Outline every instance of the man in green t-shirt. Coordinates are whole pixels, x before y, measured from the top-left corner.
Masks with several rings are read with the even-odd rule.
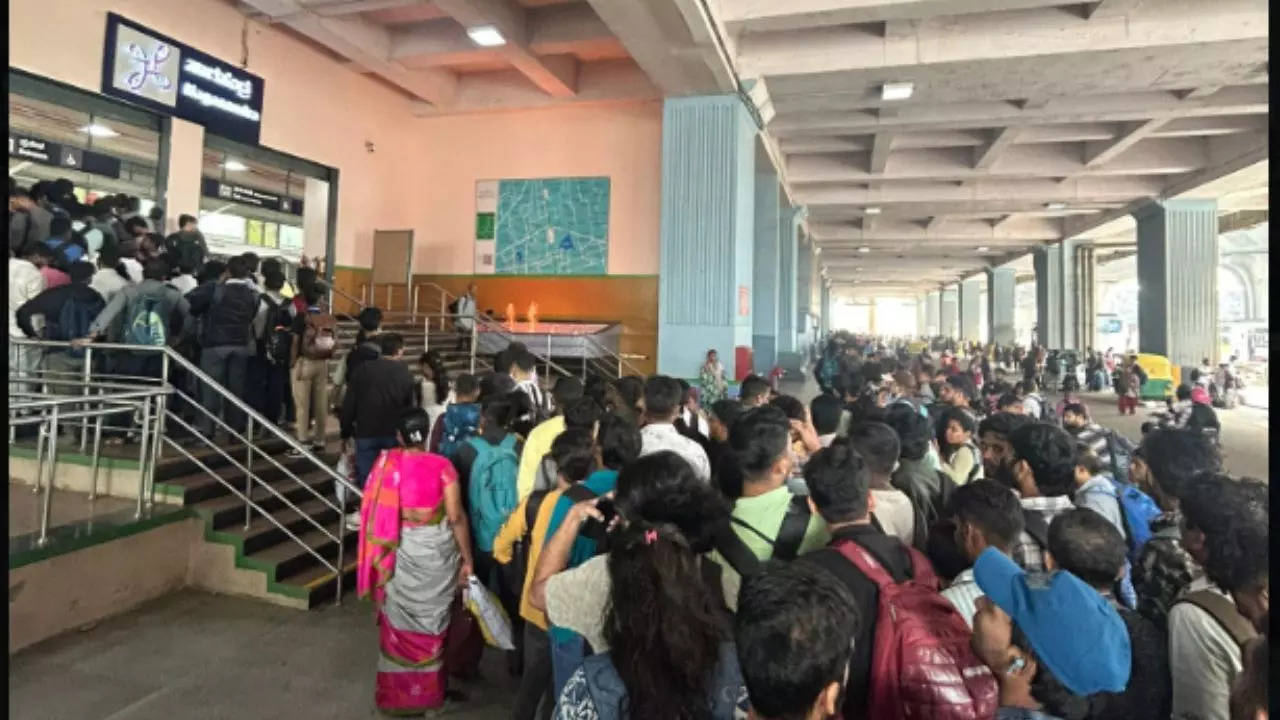
[[[825,545],[830,540],[826,525],[820,516],[812,513],[805,499],[792,493],[785,485],[793,462],[789,451],[791,425],[785,413],[776,407],[762,406],[745,412],[735,420],[730,430],[729,446],[743,474],[742,496],[735,501],[731,517],[733,533],[758,561],[774,558],[789,560],[801,554]],[[738,572],[743,563],[728,556],[727,548],[723,544],[709,556],[730,572]]]

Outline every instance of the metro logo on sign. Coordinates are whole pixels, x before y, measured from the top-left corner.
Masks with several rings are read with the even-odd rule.
[[[259,77],[112,13],[108,13],[102,79],[102,92],[158,112],[182,118],[204,126],[213,134],[256,145],[259,139],[264,83]]]

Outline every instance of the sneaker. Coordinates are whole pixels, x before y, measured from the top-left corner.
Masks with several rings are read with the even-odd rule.
[[[286,453],[286,457],[290,459],[300,459],[306,456],[303,451],[299,449],[291,449]]]
[[[348,531],[358,531],[360,528],[360,513],[357,511],[347,515],[345,521],[345,526]]]

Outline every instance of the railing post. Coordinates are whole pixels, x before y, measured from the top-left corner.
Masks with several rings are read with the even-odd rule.
[[[92,500],[96,498],[97,481],[99,472],[101,452],[102,432],[105,413],[100,402],[99,411],[95,425],[93,448],[91,464],[91,484],[89,494],[89,499]],[[99,392],[100,397],[103,393]]]
[[[84,386],[82,389],[82,396],[88,398],[90,394],[89,387],[91,379],[92,351],[91,347],[84,348],[84,365],[82,377]],[[88,437],[89,417],[86,415],[81,421],[81,434],[79,447],[82,454],[87,446]],[[86,402],[83,407],[84,410],[88,411],[88,403]]]
[[[430,319],[429,316],[424,317],[424,353],[428,352],[430,348]]]
[[[440,327],[441,331],[446,331],[445,318],[447,307],[446,296],[442,289],[440,293]]]
[[[420,286],[412,286],[412,306],[410,310],[410,314],[411,322],[416,321],[416,315],[418,304]]]
[[[245,466],[246,470],[245,479],[245,522],[244,527],[246,531],[249,529],[251,521],[251,504],[252,478],[252,467],[253,447],[252,443],[253,425],[253,416],[247,417],[246,444],[246,462]]]
[[[545,368],[544,380],[548,380],[551,376],[551,336],[548,332],[546,335],[546,345]]]
[[[140,433],[140,441],[139,464],[140,474],[136,513],[135,518],[143,518],[146,476],[145,472],[148,446],[148,433],[151,417],[151,407],[150,398],[143,398],[143,404],[142,421]]]
[[[470,374],[475,374],[476,370],[477,336],[478,333],[479,317],[472,319],[471,328],[470,355]]]
[[[393,285],[389,283],[387,285],[387,299],[386,310],[389,312],[392,308],[392,297]]]
[[[336,578],[335,579],[335,605],[340,607],[342,598],[344,565],[345,533],[346,535],[345,514],[341,507],[338,514],[337,523],[338,528],[337,533],[338,546],[337,561],[335,565]]]
[[[44,478],[45,444],[45,424],[42,422],[37,424],[37,467],[36,482],[33,488],[33,494],[39,494],[41,489],[41,484]]]
[[[152,446],[152,461],[147,472],[148,486],[148,511],[154,507],[155,497],[155,471],[160,459],[162,440],[165,436],[166,424],[167,394],[170,365],[169,348],[161,350],[161,392],[156,399],[155,431],[153,435]]]
[[[53,484],[57,452],[57,442],[58,406],[54,404],[50,418],[50,428],[47,434],[49,446],[47,457],[48,461],[48,476],[44,484],[44,494],[41,507],[40,528],[37,544],[42,547],[48,543],[48,533],[51,515],[51,507]],[[38,475],[44,475],[44,466],[38,466]]]

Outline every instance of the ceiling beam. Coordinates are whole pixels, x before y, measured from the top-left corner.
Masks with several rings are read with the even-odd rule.
[[[993,229],[988,222],[948,218],[944,224],[938,216],[925,225],[885,216],[875,231],[866,231],[850,223],[811,222],[811,235],[825,247],[831,242],[888,242],[973,243],[977,241],[1051,241],[1061,237],[1062,224],[1060,220],[1040,217],[1019,217]]]
[[[953,103],[904,107],[890,123],[871,112],[818,112],[789,115],[784,104],[768,129],[781,137],[868,134],[888,127],[898,131],[947,131],[1020,125],[1043,125],[1143,121],[1154,118],[1174,118],[1262,114],[1269,113],[1269,90],[1266,84],[1227,87],[1211,96],[1185,99],[1164,91],[1122,93],[1071,98],[1070,107],[1020,110],[1007,103]]]
[[[465,75],[460,78],[453,104],[443,108],[434,108],[425,104],[412,108],[413,114],[420,117],[456,114],[466,112],[492,112],[556,107],[570,105],[577,107],[661,100],[662,93],[632,59],[622,59],[583,64],[579,73],[577,94],[571,98],[556,98],[531,85],[522,73],[512,70]]]
[[[357,17],[324,17],[304,7],[296,0],[245,0],[246,4],[372,72],[417,98],[438,107],[450,105],[457,88],[457,76],[444,70],[410,70],[390,60],[391,39],[387,30]]]
[[[990,168],[1004,151],[1015,142],[1021,130],[1021,127],[1011,126],[993,132],[990,141],[983,147],[975,148],[973,168],[979,170],[984,170]]]
[[[721,19],[731,32],[762,32],[786,30],[827,25],[840,25],[928,19],[936,16],[1053,6],[1062,4],[1062,0],[880,0],[872,3],[854,0],[720,0]]]
[[[884,174],[893,141],[893,136],[889,133],[883,132],[875,134],[869,158],[868,173],[877,175]]]
[[[727,83],[724,77],[707,66],[701,47],[695,53],[682,53],[679,49],[696,46],[688,26],[671,0],[587,0],[598,16],[618,37],[630,55],[667,96],[736,91],[736,84]]]
[[[569,98],[576,95],[578,63],[572,56],[540,57],[529,48],[530,31],[526,10],[511,0],[434,0],[434,4],[442,11],[460,23],[465,28],[486,25],[493,25],[506,39],[506,44],[494,49],[496,53],[506,60],[542,91],[556,98]]]
[[[859,30],[857,26],[838,25],[787,32],[743,35],[738,42],[738,66],[743,77],[768,77],[856,71],[920,70],[927,67],[978,60],[1057,56],[1064,62],[1109,51],[1140,49],[1149,51],[1168,46],[1200,45],[1268,37],[1268,14],[1266,5],[1255,0],[1216,0],[1208,12],[1201,0],[1167,0],[1137,7],[1123,17],[1096,18],[1088,23],[1058,8],[1046,7],[1001,13],[951,16],[946,23],[921,23],[912,34],[885,37],[878,29]],[[776,3],[789,9],[793,2]]]
[[[1169,122],[1169,118],[1160,118],[1143,122],[1131,124],[1112,141],[1101,143],[1085,143],[1085,168],[1098,168],[1108,163],[1141,141],[1152,135],[1157,130]]]
[[[331,3],[308,5],[308,9],[322,16],[331,17],[354,14],[426,4],[423,0],[340,0]]]

